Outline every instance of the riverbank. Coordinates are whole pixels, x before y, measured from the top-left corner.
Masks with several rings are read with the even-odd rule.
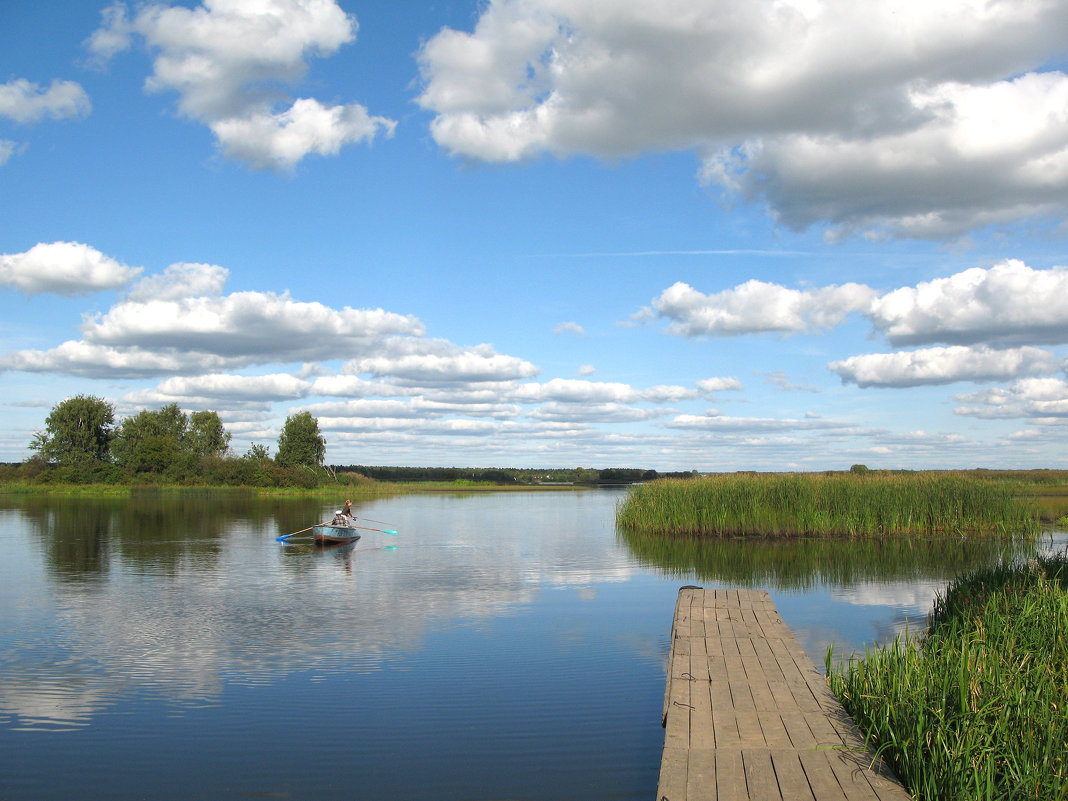
[[[1068,791],[1068,623],[1068,556],[1061,554],[1020,565],[986,568],[956,581],[938,600],[923,638],[905,637],[834,670],[828,651],[827,668],[829,684],[874,747],[889,760],[914,798],[962,801],[973,799],[1065,798]]]
[[[1040,527],[1040,513],[1013,483],[963,472],[870,473],[858,474],[724,474],[688,480],[661,480],[634,488],[618,508],[617,522],[624,530],[671,536],[784,536],[827,535],[841,536],[1015,534],[1036,535]]]
[[[383,482],[368,480],[348,483],[326,484],[314,487],[269,487],[222,485],[154,484],[41,484],[15,481],[0,483],[0,495],[86,497],[111,497],[122,498],[148,492],[181,493],[202,493],[206,492],[243,493],[258,497],[318,497],[335,499],[342,495],[353,500],[366,500],[405,494],[538,491],[551,492],[589,490],[589,485],[536,484],[532,485],[504,485],[487,482],[473,482],[461,479],[454,481],[430,482]]]

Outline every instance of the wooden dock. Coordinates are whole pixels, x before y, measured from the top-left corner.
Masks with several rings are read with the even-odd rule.
[[[666,732],[656,801],[872,801],[906,801],[909,797],[891,771],[867,749],[863,737],[782,620],[767,591],[683,588],[679,592],[672,631],[672,644],[662,721]]]

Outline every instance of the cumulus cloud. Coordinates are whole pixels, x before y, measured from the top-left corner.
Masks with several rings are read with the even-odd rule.
[[[0,369],[68,375],[93,378],[110,377],[140,378],[174,374],[190,374],[206,370],[219,370],[227,366],[227,360],[219,356],[172,349],[152,349],[136,347],[111,347],[83,341],[69,340],[49,350],[18,350],[0,354]]]
[[[128,301],[141,303],[153,300],[174,300],[202,295],[216,295],[222,293],[229,271],[217,265],[189,263],[177,263],[167,267],[162,274],[146,277],[137,282],[126,297]]]
[[[1062,420],[1068,417],[1068,383],[1059,378],[1026,378],[1018,381],[1008,388],[990,388],[973,393],[954,396],[957,401],[968,405],[954,408],[954,412],[959,415],[990,419],[1021,418],[1032,418],[1040,420]]]
[[[905,387],[946,384],[962,381],[974,382],[1004,380],[1029,375],[1048,374],[1059,370],[1059,360],[1050,352],[1034,347],[995,349],[986,347],[950,346],[912,351],[861,355],[830,363],[828,367],[842,378],[843,383],[854,383],[861,387]]]
[[[491,346],[484,344],[472,347],[462,347],[443,340],[396,339],[389,342],[373,355],[364,356],[347,362],[343,371],[348,373],[369,374],[378,377],[387,376],[402,383],[425,384],[464,382],[500,382],[532,377],[540,371],[536,366],[520,358],[497,353]]]
[[[346,144],[372,140],[380,133],[391,136],[396,122],[369,114],[365,106],[354,104],[327,106],[312,98],[289,99],[280,87],[300,81],[312,56],[327,57],[355,38],[358,23],[331,0],[207,0],[195,8],[153,3],[139,6],[131,16],[125,4],[117,3],[105,10],[101,27],[88,40],[89,51],[102,63],[131,46],[137,36],[154,55],[153,72],[146,82],[148,91],[176,91],[180,113],[209,125],[223,153],[257,168],[289,170],[309,154],[334,155]]]
[[[675,385],[660,385],[642,389],[638,389],[628,384],[617,382],[599,382],[580,379],[568,379],[556,378],[544,383],[528,383],[520,385],[509,395],[512,399],[525,403],[535,403],[554,402],[566,404],[607,404],[664,403],[697,398],[700,393],[693,389]]]
[[[626,0],[496,0],[483,6],[471,32],[446,28],[425,43],[418,54],[423,83],[419,103],[435,115],[430,130],[441,147],[460,157],[493,162],[582,154],[613,158],[645,152],[692,149],[700,155],[702,179],[752,200],[765,202],[779,222],[796,229],[825,220],[836,236],[863,230],[870,235],[947,238],[984,225],[1039,214],[1065,215],[1068,184],[1068,75],[1045,68],[1062,52],[1068,12],[1061,3],[993,4],[974,0],[922,3],[750,0],[671,0],[653,5]]]
[[[562,322],[554,327],[553,332],[557,334],[574,334],[580,336],[584,336],[586,332],[582,326],[575,322]]]
[[[157,385],[157,392],[174,398],[189,397],[203,397],[242,401],[261,401],[292,400],[302,398],[309,394],[312,384],[285,373],[251,376],[213,373],[199,376],[170,378]]]
[[[396,334],[421,336],[424,326],[415,318],[375,309],[333,309],[316,302],[298,302],[288,295],[265,292],[241,292],[223,296],[207,296],[137,302],[125,300],[101,315],[88,318],[81,329],[86,341],[103,346],[153,348],[201,353],[221,357],[238,366],[258,363],[303,361],[336,358],[340,355],[371,351],[379,341]]]
[[[104,313],[86,316],[81,325],[82,341],[71,340],[47,351],[23,350],[0,355],[0,369],[101,376],[144,377],[168,373],[190,375],[262,364],[347,359],[381,351],[393,338],[421,341],[426,329],[417,318],[376,309],[331,308],[319,303],[296,301],[288,293],[250,292],[219,295],[228,271],[215,265],[175,264],[161,275],[143,279],[129,294]],[[58,243],[0,259],[3,280],[27,290],[72,292],[115,285],[139,274],[85,245]]]
[[[788,333],[831,328],[841,323],[850,312],[867,309],[876,294],[871,288],[853,283],[808,290],[796,290],[753,279],[733,288],[709,295],[701,293],[686,283],[678,282],[664,291],[652,304],[658,314],[673,321],[668,332],[684,336],[725,336],[774,332]]]
[[[995,345],[1033,344],[1062,344],[1068,341],[1068,307],[1055,300],[1068,296],[1068,269],[1059,266],[1049,270],[1034,270],[1019,260],[1007,260],[988,269],[974,268],[949,276],[892,291],[874,300],[868,315],[876,329],[895,345],[917,345],[941,342],[956,344],[985,343]]]
[[[702,393],[711,394],[726,391],[742,391],[744,388],[741,382],[737,379],[733,377],[716,377],[697,381],[696,386]]]
[[[807,418],[801,419],[785,418],[734,417],[723,415],[719,410],[710,410],[702,415],[682,414],[676,416],[665,425],[671,428],[693,430],[738,432],[807,431],[829,429],[847,429],[853,427],[848,424],[820,418]]]
[[[7,285],[29,294],[51,293],[69,296],[120,288],[134,279],[142,272],[142,268],[129,267],[87,245],[74,242],[41,243],[22,253],[12,254],[0,254],[0,285]]]
[[[24,79],[16,79],[0,85],[0,115],[21,124],[34,123],[45,117],[59,119],[84,116],[89,113],[91,106],[89,98],[84,89],[76,82],[54,80],[47,89],[43,89],[37,84]]]

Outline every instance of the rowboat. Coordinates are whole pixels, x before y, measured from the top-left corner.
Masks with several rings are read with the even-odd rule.
[[[313,527],[313,535],[316,542],[337,543],[347,543],[354,542],[360,538],[360,535],[353,526],[347,525],[320,524]]]

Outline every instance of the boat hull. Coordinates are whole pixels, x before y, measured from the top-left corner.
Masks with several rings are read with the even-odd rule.
[[[313,535],[316,542],[333,543],[347,543],[354,542],[360,538],[360,534],[351,526],[341,526],[324,524],[314,526],[313,531]]]

